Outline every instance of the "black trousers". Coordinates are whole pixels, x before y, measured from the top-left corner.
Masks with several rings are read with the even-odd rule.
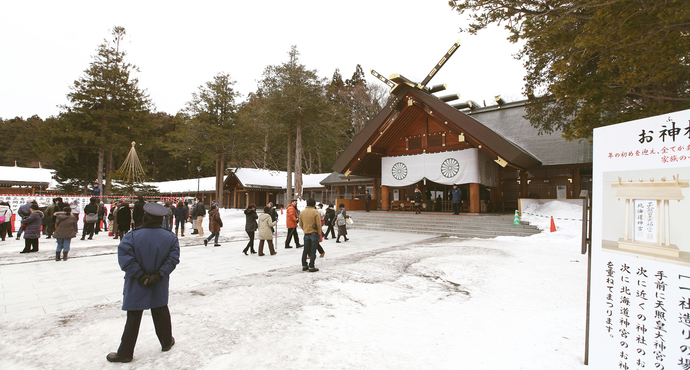
[[[370,202],[365,202],[366,212],[370,212]]]
[[[132,358],[138,336],[143,310],[127,311],[127,319],[119,348],[117,354],[122,357]],[[167,305],[165,306],[150,309],[152,316],[156,334],[162,347],[166,347],[172,344],[172,329],[170,312]]]
[[[247,245],[243,251],[246,253],[251,247],[251,251],[253,254],[254,250],[254,241],[255,233],[254,231],[250,232],[247,231],[246,233],[247,233],[250,239]]]
[[[6,235],[10,235],[8,236],[11,237],[13,236],[8,232],[10,232],[10,228],[11,224],[10,222],[0,223],[0,239],[3,241],[5,241]]]
[[[89,238],[92,238],[94,234],[95,230],[95,223],[85,223],[84,226],[82,236],[83,239],[86,235],[89,235]]]
[[[459,203],[451,203],[453,204],[453,208],[454,214],[459,215],[461,207],[461,204]]]
[[[39,243],[37,238],[33,239],[29,239],[25,238],[25,247],[23,251],[24,252],[37,252]]]
[[[295,243],[298,248],[300,246],[298,233],[296,227],[294,228],[288,228],[288,232],[285,243],[285,247],[287,247],[290,245],[291,239],[294,236]]]
[[[335,238],[336,237],[333,225],[329,223],[328,226],[326,233],[324,234],[324,238],[328,238],[329,237],[329,233],[332,235],[331,238]]]

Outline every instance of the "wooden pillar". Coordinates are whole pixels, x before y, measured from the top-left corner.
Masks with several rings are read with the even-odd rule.
[[[389,210],[390,203],[389,198],[389,190],[388,186],[381,186],[381,196],[382,210],[387,211]]]
[[[528,172],[526,171],[520,171],[520,178],[519,176],[520,183],[519,187],[520,191],[520,197],[523,198],[529,198],[529,191],[528,176]]]
[[[578,199],[580,195],[581,189],[581,182],[580,169],[578,168],[572,168],[571,170],[572,186],[572,193],[571,198],[576,199]]]
[[[372,195],[372,199],[373,209],[376,210],[378,209],[378,201],[379,197],[377,193],[378,193],[378,183],[377,178],[373,178]]]
[[[469,186],[470,191],[469,192],[469,202],[470,200],[469,211],[471,213],[480,213],[480,187],[478,183],[470,183]]]
[[[265,204],[266,206],[269,202],[269,193],[268,191],[264,194],[266,194],[265,199]]]
[[[249,205],[249,192],[246,192],[245,196],[246,200],[245,203],[245,207]]]

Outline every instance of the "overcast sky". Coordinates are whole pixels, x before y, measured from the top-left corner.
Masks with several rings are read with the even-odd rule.
[[[122,47],[127,51],[127,61],[138,66],[140,86],[147,90],[158,111],[174,114],[184,107],[193,92],[219,72],[226,72],[238,83],[234,86],[243,96],[254,91],[265,67],[286,62],[291,45],[297,46],[302,64],[328,79],[338,67],[344,79],[350,78],[357,64],[361,64],[370,82],[378,81],[368,72],[372,68],[385,76],[397,73],[420,82],[457,39],[462,46],[429,84],[448,83],[447,93],[461,93],[461,99],[494,105],[494,96],[500,94],[509,101],[522,99],[524,69],[521,62],[511,58],[520,48],[506,40],[507,32],[499,28],[482,31],[477,37],[458,32],[469,21],[449,8],[447,0],[373,0],[327,1],[305,0],[281,1],[141,1],[121,0],[116,2],[64,0],[63,1],[0,1],[0,118],[39,116],[43,118],[58,114],[74,81],[87,69],[98,46],[109,34],[113,26],[123,26],[127,31]]]

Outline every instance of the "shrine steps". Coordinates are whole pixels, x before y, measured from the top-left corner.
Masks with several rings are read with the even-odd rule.
[[[466,214],[454,215],[450,213],[423,213],[415,216],[414,212],[374,211],[368,213],[363,211],[348,211],[348,215],[352,216],[354,223],[347,227],[354,230],[359,229],[414,233],[431,234],[442,236],[453,236],[465,238],[491,238],[499,236],[515,236],[524,237],[540,233],[539,228],[527,224],[513,225],[514,215],[504,214]]]

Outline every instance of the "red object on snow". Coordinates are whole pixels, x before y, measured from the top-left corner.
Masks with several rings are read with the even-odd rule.
[[[551,219],[550,232],[554,232],[557,231],[554,221],[553,216],[551,216]]]
[[[283,209],[281,206],[281,216],[283,213]]]

